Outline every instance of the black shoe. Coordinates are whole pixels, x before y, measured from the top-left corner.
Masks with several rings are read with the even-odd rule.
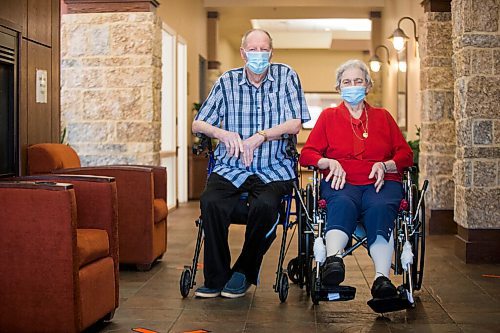
[[[338,285],[344,281],[345,275],[345,266],[342,258],[334,256],[329,256],[326,260],[323,270],[322,275],[322,283],[326,285]]]
[[[374,282],[371,291],[373,298],[383,299],[386,298],[391,298],[397,296],[397,290],[396,288],[388,278],[384,276],[379,276]]]

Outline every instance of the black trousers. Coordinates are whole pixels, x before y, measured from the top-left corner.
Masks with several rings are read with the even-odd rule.
[[[212,173],[209,177],[205,191],[201,195],[200,202],[201,214],[205,236],[204,255],[204,268],[205,286],[211,288],[222,288],[229,279],[234,271],[244,273],[248,282],[256,284],[263,257],[276,237],[275,231],[266,237],[277,221],[282,197],[292,191],[293,181],[278,181],[265,184],[261,179],[254,175],[250,176],[240,188],[235,187],[232,183],[220,175]],[[232,215],[239,204],[241,194],[248,191],[248,214],[246,226],[245,239],[240,256],[231,270],[231,256],[228,241],[228,233]]]

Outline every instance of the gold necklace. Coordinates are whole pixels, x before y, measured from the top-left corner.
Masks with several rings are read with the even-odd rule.
[[[351,127],[353,132],[358,139],[363,140],[367,138],[368,138],[368,123],[369,119],[368,118],[368,114],[366,110],[366,107],[364,107],[364,109],[366,120],[366,128],[365,126],[361,120],[360,120],[362,127],[363,131],[362,138],[357,135],[359,134],[357,134],[352,121],[352,116],[350,113],[350,117]]]

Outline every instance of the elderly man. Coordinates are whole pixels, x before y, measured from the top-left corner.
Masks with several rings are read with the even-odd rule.
[[[243,35],[240,53],[246,66],[225,72],[217,81],[193,122],[191,131],[201,133],[220,141],[215,151],[216,164],[200,200],[201,214],[205,236],[204,259],[204,284],[195,291],[197,297],[224,297],[235,298],[244,296],[250,284],[257,284],[258,276],[263,257],[274,239],[281,197],[291,192],[295,176],[292,159],[286,154],[284,135],[296,135],[299,131],[302,123],[310,119],[305,99],[298,76],[289,66],[270,62],[272,55],[272,39],[268,32],[254,28]],[[231,270],[231,259],[228,244],[228,230],[231,215],[243,191],[248,193],[249,211],[243,248],[239,257]]]

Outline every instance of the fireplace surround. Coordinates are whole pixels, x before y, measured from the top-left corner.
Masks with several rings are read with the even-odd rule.
[[[19,37],[16,31],[0,26],[0,177],[6,177],[18,174],[19,166],[19,144],[18,135],[19,131],[18,118],[18,74],[19,70],[18,53]]]

